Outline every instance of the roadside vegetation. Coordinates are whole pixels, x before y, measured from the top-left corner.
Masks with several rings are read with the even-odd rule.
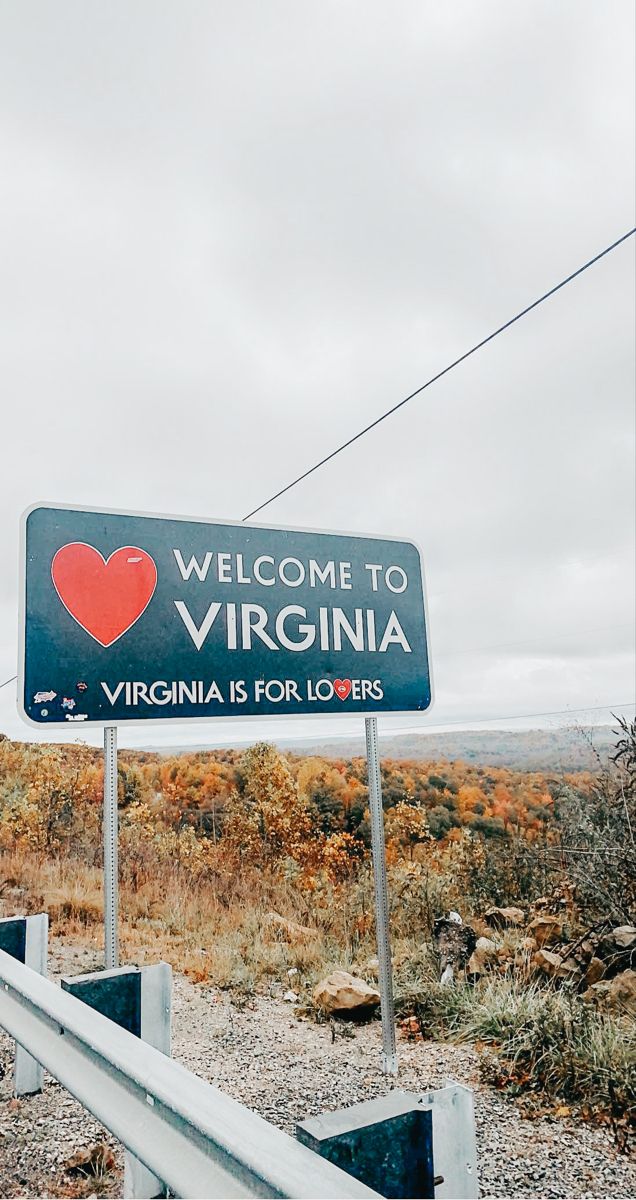
[[[613,965],[601,947],[611,928],[629,929],[636,921],[636,728],[621,724],[612,761],[593,772],[551,776],[462,763],[384,762],[383,785],[397,1002],[405,1036],[473,1042],[481,1049],[484,1078],[542,1104],[610,1121],[621,1146],[636,1112],[636,1025],[629,995],[603,984],[604,976],[633,975],[631,959]],[[167,960],[197,983],[232,989],[238,997],[259,988],[288,989],[292,979],[298,1008],[314,1015],[313,987],[328,972],[340,967],[374,983],[376,970],[365,761],[288,757],[261,743],[246,751],[172,755],[121,753],[119,774],[122,953],[131,962]],[[5,913],[48,910],[53,933],[96,947],[102,944],[101,845],[102,757],[90,748],[26,745],[2,739],[0,743],[0,899]],[[495,937],[486,915],[492,906],[519,906],[524,921],[498,930],[488,964],[477,973],[458,972],[452,986],[442,986],[434,921],[455,909],[480,937]],[[556,931],[545,944],[532,935],[538,920]],[[580,969],[580,945],[592,947]],[[601,966],[590,986],[592,960]]]

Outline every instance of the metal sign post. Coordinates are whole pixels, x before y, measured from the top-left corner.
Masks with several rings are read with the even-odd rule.
[[[119,967],[118,930],[118,817],[117,796],[118,792],[117,777],[117,727],[105,727],[104,732],[104,801],[103,824],[104,878],[105,969]]]
[[[385,1074],[396,1077],[398,1073],[389,924],[389,911],[380,768],[378,752],[377,718],[365,718],[366,739],[374,880],[377,948],[383,1047],[383,1069]]]

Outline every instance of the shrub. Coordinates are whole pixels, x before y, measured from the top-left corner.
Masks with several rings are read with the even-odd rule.
[[[424,1037],[439,1037],[458,1042],[482,1042],[492,1047],[497,1053],[483,1057],[483,1070],[490,1081],[519,1090],[536,1089],[558,1102],[624,1122],[636,1120],[636,1023],[624,1017],[601,1013],[570,991],[508,977],[485,978],[473,988],[464,983],[449,987],[431,981],[420,990],[399,995],[399,1012],[416,1014]]]

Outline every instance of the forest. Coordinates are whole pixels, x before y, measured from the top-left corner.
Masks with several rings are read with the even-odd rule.
[[[126,750],[119,754],[119,807],[126,822],[134,821],[142,805],[154,815],[158,828],[192,826],[199,834],[230,841],[236,837],[237,804],[247,791],[255,798],[262,783],[271,799],[272,787],[281,788],[281,802],[308,819],[310,840],[320,847],[336,834],[346,833],[369,848],[366,767],[364,758],[335,759],[312,756],[281,755],[274,747],[261,744],[243,753],[232,750],[163,755]],[[545,839],[556,830],[559,791],[567,787],[587,795],[594,777],[589,771],[550,777],[546,772],[524,772],[452,762],[397,761],[386,758],[382,764],[383,804],[388,817],[388,839],[401,846],[401,826],[421,824],[429,840],[455,839],[462,829],[491,838]],[[86,746],[40,746],[12,742],[0,735],[0,821],[10,823],[17,846],[25,839],[34,848],[48,850],[77,843],[74,830],[100,805],[103,783],[101,753]],[[407,836],[405,844],[411,857],[414,842]]]

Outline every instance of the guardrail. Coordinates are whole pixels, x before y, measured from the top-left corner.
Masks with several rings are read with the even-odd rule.
[[[299,1200],[345,1200],[379,1195],[183,1067],[0,950],[0,1025],[177,1196],[194,1198],[293,1197]]]

